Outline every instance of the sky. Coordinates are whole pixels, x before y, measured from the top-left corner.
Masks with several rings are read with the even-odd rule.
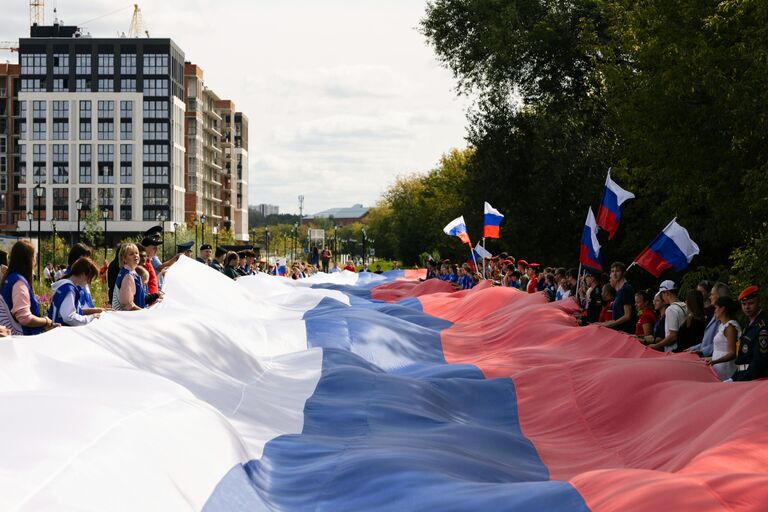
[[[417,0],[155,0],[139,3],[145,26],[153,37],[171,37],[186,53],[186,59],[203,67],[205,84],[222,98],[231,99],[250,120],[249,204],[277,204],[281,213],[297,213],[299,195],[305,195],[305,214],[358,203],[371,207],[397,176],[431,170],[444,152],[464,146],[466,98],[456,96],[451,72],[441,67],[417,28],[427,2]],[[112,37],[129,29],[133,4],[117,0],[46,0],[46,24],[52,23],[54,6],[58,7],[58,16],[65,24],[83,26],[95,37]],[[28,36],[29,15],[28,0],[0,0],[4,9],[0,22],[0,42]],[[16,62],[16,55],[0,51],[0,61]]]

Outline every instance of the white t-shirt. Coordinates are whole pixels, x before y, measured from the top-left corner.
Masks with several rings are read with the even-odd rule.
[[[687,308],[684,302],[675,302],[667,307],[665,315],[665,337],[669,336],[670,332],[679,332],[680,328],[686,320]],[[669,352],[675,350],[677,347],[677,343],[674,343],[664,347],[665,352]]]
[[[44,267],[44,278],[48,280],[52,279],[51,278],[51,274],[50,271],[48,267]]]

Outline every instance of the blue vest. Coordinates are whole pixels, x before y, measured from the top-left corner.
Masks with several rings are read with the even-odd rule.
[[[145,296],[145,292],[140,279],[138,275],[134,273],[133,276],[135,287],[135,293],[133,299],[134,304],[141,308],[146,308]],[[124,278],[129,275],[130,271],[124,267],[119,270],[116,280],[115,285],[116,292],[121,286]]]
[[[51,304],[48,311],[48,316],[52,321],[61,325],[67,325],[64,321],[61,315],[60,309],[63,302],[70,294],[74,294],[74,300],[76,311],[78,314],[82,315],[82,293],[83,289],[71,283],[64,283],[58,287],[51,300]]]
[[[13,310],[12,290],[14,285],[21,280],[26,286],[28,291],[30,302],[30,310],[32,314],[39,317],[40,315],[40,306],[28,281],[20,274],[16,272],[10,272],[5,282],[1,293],[3,298],[8,306],[10,312]],[[34,335],[42,333],[43,331],[42,327],[32,327],[22,326],[23,335]]]

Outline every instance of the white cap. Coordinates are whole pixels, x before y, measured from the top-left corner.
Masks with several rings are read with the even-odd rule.
[[[676,290],[676,286],[673,280],[666,280],[661,283],[659,290],[659,293],[666,291],[669,291]]]

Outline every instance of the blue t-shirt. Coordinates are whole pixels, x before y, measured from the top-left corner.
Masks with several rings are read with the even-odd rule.
[[[620,318],[624,315],[624,306],[629,305],[632,312],[630,319],[623,323],[624,324],[614,326],[613,328],[620,331],[626,332],[630,334],[634,334],[636,321],[635,317],[634,296],[634,292],[633,287],[626,281],[618,291],[613,303],[612,314],[612,320],[616,320]]]

